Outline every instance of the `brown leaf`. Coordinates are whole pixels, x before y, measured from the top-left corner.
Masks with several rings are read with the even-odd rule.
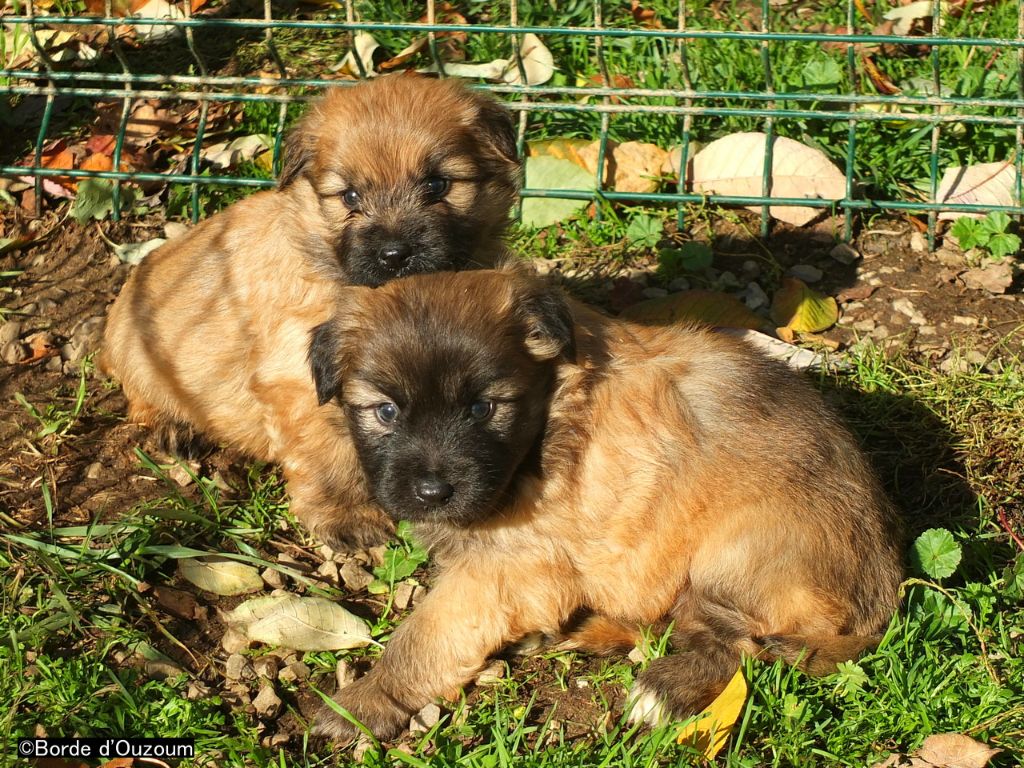
[[[84,160],[81,165],[81,170],[104,171],[111,171],[113,167],[112,157],[99,153],[93,153]]]
[[[1014,273],[1009,261],[990,264],[983,268],[970,269],[961,276],[967,287],[975,289],[985,290],[993,294],[1005,294],[1014,281]]]
[[[991,758],[1002,750],[989,748],[988,745],[958,733],[948,733],[929,736],[918,751],[919,757],[943,768],[985,768]]]
[[[116,147],[116,136],[108,134],[95,134],[86,142],[85,147],[88,152],[104,154],[112,157]]]
[[[193,595],[186,591],[164,586],[155,586],[152,591],[152,595],[161,608],[170,614],[184,620],[196,620],[201,618],[205,611]]]
[[[870,297],[877,289],[877,287],[864,283],[841,290],[836,297],[837,303],[845,303],[853,301],[863,301]]]
[[[668,154],[665,150],[653,144],[635,141],[620,143],[609,140],[606,145],[604,172],[604,180],[605,186],[619,192],[647,193],[655,191],[659,185],[662,166]],[[579,150],[578,154],[586,169],[596,175],[600,148],[600,143],[595,141]]]
[[[647,28],[656,28],[661,29],[663,26],[657,15],[656,11],[644,8],[641,4],[639,0],[631,0],[631,12],[636,23]]]
[[[647,324],[666,324],[690,321],[716,326],[739,328],[762,329],[765,325],[764,320],[755,314],[736,298],[727,294],[704,290],[689,290],[638,303],[621,313],[621,317]]]
[[[937,202],[960,204],[968,204],[992,206],[1012,206],[1016,204],[1015,183],[1015,169],[1011,162],[995,162],[947,168],[941,180],[937,192]],[[970,213],[943,211],[937,216],[941,220],[954,220],[961,217],[982,218],[983,213]]]
[[[897,86],[885,75],[881,71],[877,66],[871,56],[864,55],[861,59],[866,73],[871,81],[880,93],[887,95],[896,95],[902,93],[901,89]]]

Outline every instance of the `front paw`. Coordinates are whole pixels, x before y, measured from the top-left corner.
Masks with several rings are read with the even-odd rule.
[[[407,726],[414,710],[407,707],[367,678],[363,678],[346,687],[334,696],[334,700],[364,726],[379,740],[389,740],[399,735]],[[338,712],[325,704],[317,715],[311,733],[341,746],[346,746],[363,732]]]
[[[313,530],[316,536],[335,551],[350,552],[365,550],[385,543],[394,537],[394,523],[382,513],[375,510],[360,510],[359,512],[342,515],[318,526]]]

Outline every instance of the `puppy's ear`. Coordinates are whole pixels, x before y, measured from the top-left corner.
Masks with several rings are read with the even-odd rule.
[[[526,346],[529,353],[538,360],[546,360],[560,357],[565,360],[574,360],[576,355],[574,322],[567,298],[560,289],[541,280],[535,279],[530,280],[531,289],[519,304],[519,311],[525,320],[527,331]]]
[[[521,163],[518,153],[517,142],[517,131],[512,111],[501,102],[486,94],[478,94],[476,98],[478,106],[478,112],[477,123],[482,135],[488,140],[502,159],[519,167]]]
[[[278,179],[278,189],[284,189],[296,180],[309,166],[315,155],[316,133],[322,121],[319,103],[309,107],[311,111],[289,130],[283,141],[283,163]]]
[[[332,320],[315,327],[311,332],[308,357],[319,405],[323,405],[338,395],[341,386],[340,341],[336,325]]]

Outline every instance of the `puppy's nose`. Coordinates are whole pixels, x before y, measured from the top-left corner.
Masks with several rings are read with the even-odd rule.
[[[453,486],[447,482],[435,476],[431,476],[420,480],[415,485],[415,495],[419,500],[429,504],[440,505],[448,501],[454,492]]]
[[[411,254],[411,249],[409,245],[405,243],[397,241],[393,241],[384,244],[380,249],[378,253],[378,259],[381,265],[388,268],[396,271],[403,266]]]

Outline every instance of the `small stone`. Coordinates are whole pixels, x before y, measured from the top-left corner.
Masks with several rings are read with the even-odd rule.
[[[373,748],[373,742],[364,734],[359,736],[352,750],[352,755],[353,761],[357,764],[362,764],[368,751]]]
[[[194,700],[204,699],[210,696],[211,690],[209,687],[199,682],[194,681],[190,681],[185,694],[185,699]]]
[[[310,675],[310,668],[304,663],[300,661],[296,661],[285,666],[279,673],[278,678],[281,682],[290,683],[294,683],[308,679]]]
[[[756,310],[769,304],[769,298],[765,292],[757,282],[749,282],[744,290],[739,296],[749,310]]]
[[[657,287],[648,287],[643,289],[642,294],[644,298],[649,299],[661,298],[668,295],[668,291],[665,289]]]
[[[334,560],[337,553],[333,549],[333,548],[326,544],[322,544],[317,550],[320,555],[324,561]]]
[[[261,746],[272,749],[277,749],[287,744],[290,740],[289,734],[278,731],[270,734],[265,735],[260,739]]]
[[[252,703],[257,715],[263,719],[275,719],[280,713],[283,703],[279,696],[276,693],[272,684],[266,684],[260,690],[257,696],[253,699]]]
[[[412,597],[412,604],[414,607],[422,602],[428,593],[428,589],[422,585],[417,585],[414,589]]]
[[[735,289],[740,287],[741,283],[734,273],[730,271],[724,271],[718,276],[717,281],[722,288],[731,289]]]
[[[156,660],[147,660],[144,664],[144,671],[147,676],[153,679],[161,680],[174,679],[187,673],[181,666],[171,662]]]
[[[909,245],[911,250],[919,253],[927,251],[928,249],[927,241],[924,235],[919,232],[915,231],[910,234]]]
[[[823,274],[822,270],[812,265],[804,264],[797,264],[787,270],[787,274],[791,276],[799,279],[806,283],[816,283],[822,278]]]
[[[965,373],[969,371],[970,365],[966,359],[959,355],[951,354],[942,361],[939,365],[939,371],[949,374],[954,373]]]
[[[43,367],[47,372],[60,372],[63,370],[64,362],[59,356],[48,358]]]
[[[256,678],[256,673],[250,661],[245,657],[237,653],[232,653],[228,658],[225,667],[225,677],[229,680],[252,680]]]
[[[237,655],[239,651],[247,649],[251,643],[249,639],[245,634],[230,626],[225,632],[221,640],[221,645],[224,650],[230,654]]]
[[[642,286],[646,285],[648,281],[649,275],[645,269],[634,268],[628,270],[626,274],[629,280]]]
[[[264,679],[273,680],[277,679],[280,669],[280,661],[276,656],[267,654],[253,661],[253,667],[258,677]]]
[[[643,650],[639,647],[634,647],[629,653],[627,657],[632,664],[639,664],[645,661],[647,657]]]
[[[988,356],[977,350],[969,350],[964,357],[969,364],[980,367],[985,365],[988,361]]]
[[[0,354],[0,359],[7,364],[14,364],[19,363],[28,358],[28,352],[24,345],[17,341],[11,341],[4,345]]]
[[[20,337],[22,326],[20,322],[14,320],[10,320],[0,325],[0,347],[18,339]]]
[[[404,581],[396,586],[393,598],[393,606],[399,610],[404,610],[410,606],[415,587],[415,584],[408,581]]]
[[[948,267],[959,267],[965,265],[965,259],[963,253],[957,248],[948,244],[945,244],[935,252],[936,260],[942,265]]]
[[[864,308],[865,306],[862,302],[858,301],[852,301],[845,304],[844,311],[847,313],[858,311]]]
[[[379,566],[383,564],[387,550],[386,545],[378,545],[380,546],[370,548],[366,550],[369,557],[369,563],[375,566]]]
[[[366,589],[368,585],[374,581],[374,576],[363,568],[353,561],[348,561],[340,568],[340,578],[344,583],[346,588],[353,592],[360,592]]]
[[[93,316],[82,321],[74,330],[71,337],[87,352],[95,348],[102,339],[103,332],[105,325],[105,318],[102,316]]]
[[[287,583],[285,575],[276,569],[267,566],[261,573],[261,577],[265,583],[272,589],[284,589]]]
[[[877,277],[872,277],[866,280],[867,284],[874,287],[878,287],[883,286],[884,282],[881,278]]]
[[[922,325],[919,329],[920,333],[924,335],[936,335],[936,327],[929,325]]]
[[[828,255],[832,257],[840,263],[848,266],[858,260],[861,257],[856,248],[845,243],[841,243],[829,251]]]
[[[317,569],[317,574],[330,583],[337,585],[339,582],[339,571],[338,564],[332,560],[325,560]]]
[[[954,315],[952,319],[954,324],[970,327],[974,327],[978,325],[978,321],[977,318],[966,316]]]
[[[888,338],[892,335],[890,329],[884,325],[877,325],[874,330],[869,333],[874,338],[879,340]]]
[[[498,682],[506,676],[507,668],[505,662],[499,659],[494,661],[480,672],[476,680],[476,685],[492,685]]]
[[[757,261],[751,259],[752,260],[745,260],[741,266],[741,274],[749,280],[758,277],[761,273],[761,267]]]
[[[683,277],[679,277],[674,279],[669,283],[668,288],[670,292],[678,292],[688,290],[690,289],[690,283],[688,279]]]
[[[441,711],[438,705],[432,703],[427,705],[410,719],[409,728],[410,733],[423,733],[428,731],[432,728],[439,722]]]
[[[201,467],[198,461],[176,461],[167,471],[167,476],[176,482],[180,487],[186,487],[194,482],[194,475],[200,471]]]
[[[339,691],[354,682],[357,676],[355,671],[347,661],[343,660],[339,660],[336,669],[336,680]]]
[[[86,467],[84,473],[86,478],[92,480],[99,478],[103,470],[103,465],[99,462],[93,462]]]
[[[873,331],[876,327],[876,320],[868,318],[853,323],[852,327],[855,331],[867,333]]]
[[[588,680],[581,678],[576,678],[574,682],[578,689],[585,689],[590,687],[590,683]]]
[[[912,318],[920,314],[919,312],[909,299],[901,298],[892,302],[893,309],[908,317]]]

